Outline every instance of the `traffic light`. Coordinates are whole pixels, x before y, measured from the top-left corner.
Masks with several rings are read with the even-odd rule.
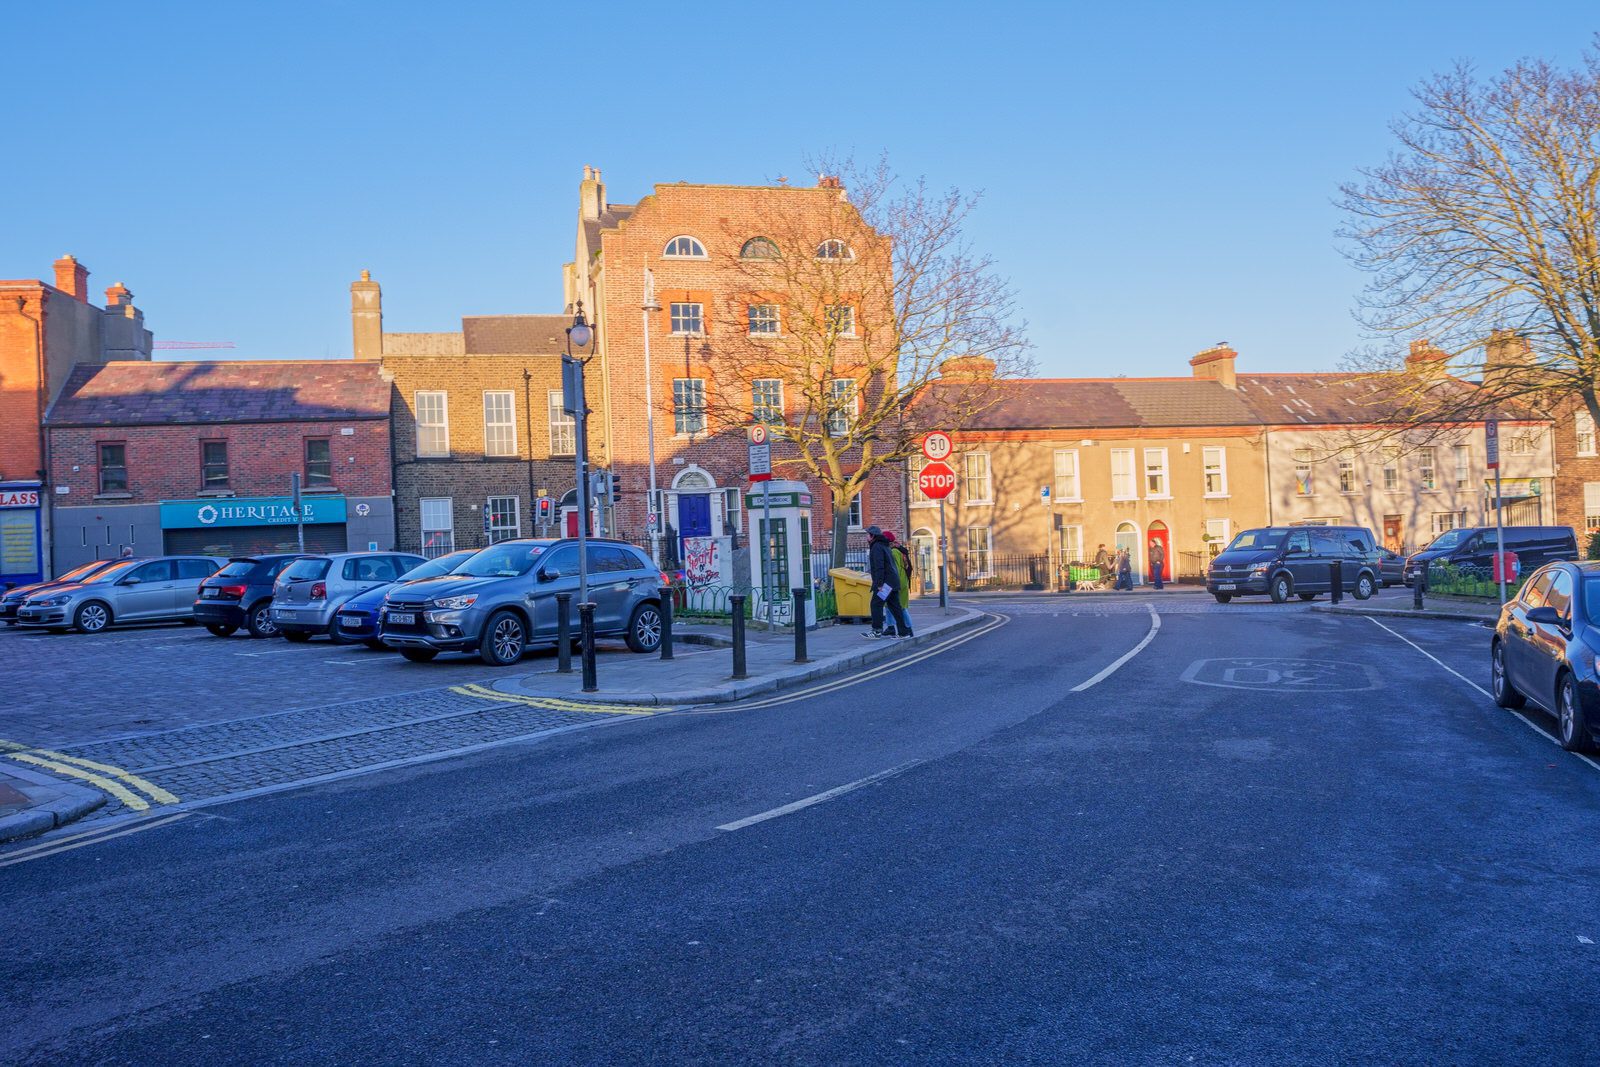
[[[613,472],[608,472],[608,480],[610,488],[610,500],[613,506],[619,505],[621,495],[620,478]]]
[[[554,499],[548,496],[537,497],[537,522],[542,525],[547,525],[554,520]]]

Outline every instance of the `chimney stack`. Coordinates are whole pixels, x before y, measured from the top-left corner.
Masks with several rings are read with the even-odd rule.
[[[370,271],[362,270],[360,279],[350,285],[352,301],[351,308],[354,346],[353,359],[375,361],[382,357],[382,324],[381,291],[379,283],[371,280]]]
[[[1225,340],[1199,353],[1190,360],[1193,378],[1215,380],[1231,391],[1237,389],[1235,362],[1238,354]]]
[[[837,175],[820,174],[819,176],[818,187],[826,189],[842,189],[842,184],[841,178]]]
[[[131,305],[133,294],[119,281],[105,290],[106,306],[107,310]]]
[[[1445,372],[1450,354],[1437,347],[1427,338],[1412,341],[1405,361],[1406,369],[1414,373],[1431,375]]]
[[[996,364],[993,359],[982,355],[970,354],[944,360],[939,367],[940,378],[946,381],[982,381],[995,379]]]
[[[580,184],[580,218],[594,220],[599,219],[607,207],[605,188],[601,179],[601,170],[585,164],[583,180]]]
[[[70,253],[53,263],[55,274],[55,287],[81,302],[87,303],[87,279],[90,273]]]

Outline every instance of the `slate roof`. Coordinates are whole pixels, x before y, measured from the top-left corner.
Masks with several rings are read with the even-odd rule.
[[[583,221],[587,243],[590,252],[599,252],[601,235],[604,230],[615,229],[623,222],[628,220],[634,212],[637,205],[609,204],[598,219],[587,219]]]
[[[114,426],[254,422],[388,419],[390,411],[390,387],[376,362],[344,360],[305,361],[131,361],[75,366],[46,419],[48,426]]]
[[[1210,379],[1037,379],[994,382],[998,397],[973,419],[972,429],[1119,428],[1254,425],[1259,420],[1235,392]],[[937,406],[939,393],[967,385],[933,385],[931,401]]]
[[[565,348],[565,330],[571,323],[571,317],[557,314],[503,315],[462,317],[464,348],[467,355],[549,355],[562,353]]]

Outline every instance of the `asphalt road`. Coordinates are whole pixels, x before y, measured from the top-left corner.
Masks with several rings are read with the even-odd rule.
[[[1008,625],[900,670],[797,700],[625,721],[451,760],[215,807],[129,834],[0,868],[0,1060],[8,1063],[711,1062],[1591,1062],[1600,1056],[1593,1005],[1600,978],[1599,853],[1593,841],[1600,775],[1402,640],[1405,636],[1483,686],[1487,631],[1455,623],[1394,622],[1168,598],[1158,624],[1140,601],[990,603]]]

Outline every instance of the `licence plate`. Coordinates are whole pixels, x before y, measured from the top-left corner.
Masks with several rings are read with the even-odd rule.
[[[203,597],[212,598],[219,597],[221,594],[219,589],[212,587],[204,589]]]
[[[1234,590],[1238,587],[1236,583],[1218,583],[1217,588],[1220,590]]]
[[[397,625],[410,625],[415,624],[416,618],[415,613],[403,613],[391,612],[387,614],[387,621]]]

